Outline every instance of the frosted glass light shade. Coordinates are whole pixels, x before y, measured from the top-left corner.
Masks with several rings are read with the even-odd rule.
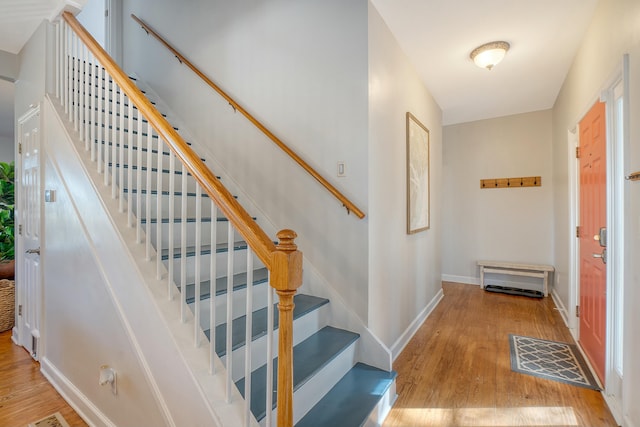
[[[504,58],[510,46],[509,43],[502,41],[495,41],[483,45],[473,50],[470,55],[471,58],[478,67],[485,68],[490,70]]]

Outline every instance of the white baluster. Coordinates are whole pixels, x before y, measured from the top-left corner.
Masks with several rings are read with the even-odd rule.
[[[227,257],[227,283],[226,332],[226,367],[227,371],[226,386],[226,399],[229,404],[231,401],[233,383],[232,372],[233,372],[232,363],[233,358],[232,353],[233,349],[232,344],[232,332],[233,310],[233,283],[234,261],[234,230],[231,221],[228,221],[228,225],[227,242],[228,246]]]
[[[57,99],[64,105],[61,98],[61,94],[62,70],[61,66],[62,52],[62,22],[60,19],[55,25],[55,50],[56,54],[55,61],[56,79],[55,88],[56,86],[55,93]]]
[[[111,150],[112,154],[111,165],[111,175],[112,197],[114,200],[117,196],[117,169],[119,161],[121,163],[121,159],[118,159],[118,104],[121,100],[119,95],[120,93],[120,88],[114,80],[112,87],[113,104],[111,121],[112,133]],[[119,167],[122,168],[122,164],[119,164]]]
[[[106,145],[106,133],[103,127],[106,119],[105,94],[105,84],[106,76],[100,64],[97,64],[97,82],[98,86],[97,103],[97,130],[96,137],[98,146],[97,157],[97,172],[102,174],[102,163],[103,155]]]
[[[169,155],[169,200],[168,249],[168,257],[170,261],[168,264],[168,296],[169,300],[173,300],[174,264],[172,260],[174,259],[174,248],[175,244],[174,240],[175,220],[175,174],[176,170],[175,163],[176,160],[174,154],[170,150]],[[185,197],[184,193],[181,197]]]
[[[186,321],[187,304],[186,303],[186,265],[187,237],[187,224],[186,220],[187,216],[187,201],[184,196],[181,200],[181,238],[180,261],[180,276],[181,298],[181,318],[182,322]],[[187,194],[187,180],[188,178],[186,165],[182,164],[181,185],[181,190],[182,194]]]
[[[127,108],[127,112],[128,118],[127,117],[128,145],[128,159],[127,180],[128,198],[127,196],[128,213],[127,226],[132,227],[134,222],[133,215],[134,198],[133,195],[133,158],[134,154],[133,149],[134,141],[133,118],[134,109],[132,100],[129,98],[129,104]],[[120,186],[124,189],[124,181],[121,180]]]
[[[216,255],[217,239],[217,207],[211,198],[210,202],[211,222],[210,240],[211,244],[211,256],[209,276],[210,278],[210,323],[209,327],[210,333],[210,373],[215,374],[215,360],[217,357],[215,346],[216,334],[216,274],[217,267],[216,263],[217,259]]]
[[[82,90],[81,94],[82,98],[82,113],[80,139],[85,141],[85,147],[86,151],[90,151],[89,130],[89,107],[90,103],[89,94],[89,51],[87,46],[83,42],[82,47],[83,59],[82,66]]]
[[[119,212],[124,212],[124,182],[125,160],[125,143],[126,139],[125,118],[125,104],[128,98],[123,89],[119,87],[120,95],[119,122],[118,140],[119,144],[119,162],[120,166],[119,171],[118,182]],[[126,167],[131,168],[130,164]]]
[[[70,32],[69,28],[65,22],[63,22],[63,26],[64,62],[64,102],[65,112],[70,119],[70,96],[71,86],[70,81],[71,77],[70,66]]]
[[[273,364],[274,352],[273,348],[274,326],[274,289],[268,284],[267,303],[267,348],[266,352],[267,356],[266,373],[266,427],[272,427],[273,409],[273,372]],[[268,273],[267,284],[271,283],[270,278],[270,273]]]
[[[152,227],[151,220],[151,200],[150,198],[152,191],[151,167],[152,163],[153,139],[153,129],[149,121],[147,124],[147,140],[146,185],[145,195],[146,231],[146,256],[147,260],[151,260],[151,231]],[[138,165],[139,169],[141,169],[143,165]]]
[[[136,181],[136,215],[137,219],[136,236],[136,242],[140,244],[142,237],[142,181],[143,147],[143,115],[138,111],[137,122],[137,158]],[[150,225],[148,225],[146,230],[149,230]]]
[[[85,121],[85,84],[86,86],[85,77],[86,77],[85,73],[86,55],[85,57],[86,47],[82,41],[78,41],[79,45],[78,52],[78,66],[79,70],[78,81],[78,125],[79,141],[85,141],[85,150],[88,150],[88,146],[84,137]]]
[[[111,77],[105,69],[104,76],[105,74],[105,111],[104,124],[105,122],[104,131],[104,184],[108,187],[110,180],[110,156],[111,148],[110,144],[112,139],[112,133],[110,128],[113,123],[114,110],[113,93],[113,84]]]
[[[246,294],[246,298],[245,351],[245,388],[244,392],[245,402],[245,426],[250,426],[252,416],[251,413],[251,372],[252,360],[251,356],[252,338],[252,326],[253,304],[253,251],[247,246],[247,251]]]
[[[78,131],[78,117],[79,111],[78,104],[79,98],[78,91],[79,81],[79,71],[78,48],[79,41],[75,34],[72,34],[72,53],[74,66],[73,71],[73,118],[74,130]]]
[[[163,157],[161,154],[163,150],[164,142],[158,135],[157,150],[157,172],[156,179],[157,177],[156,200],[156,251],[158,255],[156,266],[156,275],[158,280],[162,280],[162,260],[160,254],[162,254],[162,202],[163,186],[162,182],[163,178]],[[153,164],[148,164],[148,171],[152,169]],[[168,262],[172,262],[171,258]]]
[[[201,307],[200,303],[201,291],[201,269],[202,247],[202,221],[201,196],[202,190],[198,182],[195,187],[196,194],[195,233],[196,231],[195,240],[195,311],[194,338],[195,346],[199,348],[200,342],[200,319]],[[183,194],[183,198],[187,195]]]
[[[91,111],[90,118],[91,132],[90,130],[91,156],[91,161],[96,161],[96,147],[98,142],[96,140],[96,114],[97,114],[96,110],[98,87],[99,82],[97,79],[98,75],[98,71],[97,60],[92,56],[91,64],[90,83],[90,107]]]

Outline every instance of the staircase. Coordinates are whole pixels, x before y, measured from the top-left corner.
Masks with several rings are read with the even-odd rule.
[[[66,108],[68,118],[76,128],[78,140],[91,155],[93,164],[104,177],[104,183],[112,187],[112,197],[119,199],[121,210],[138,230],[138,244],[146,245],[148,262],[157,262],[156,276],[166,279],[169,295],[184,307],[183,320],[194,317],[196,345],[203,333],[215,357],[224,362],[229,384],[233,383],[243,397],[250,389],[250,411],[255,421],[247,419],[246,424],[276,425],[277,410],[275,380],[278,367],[273,348],[277,348],[278,334],[279,318],[274,293],[269,284],[269,272],[226,218],[153,130],[141,113],[111,80],[102,67],[91,65],[89,59],[70,55],[68,90],[60,89],[59,99]],[[294,398],[293,419],[296,426],[351,426],[380,425],[395,396],[395,372],[387,372],[358,362],[356,352],[360,334],[332,326],[329,300],[301,293],[294,296],[293,323],[293,382]],[[197,152],[197,141],[192,146]]]

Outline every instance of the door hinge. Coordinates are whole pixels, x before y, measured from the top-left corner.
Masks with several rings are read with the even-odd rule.
[[[576,147],[576,157],[578,160],[581,156],[581,152],[580,147]]]
[[[22,316],[22,307],[21,303],[18,307],[18,315],[21,316]]]
[[[580,226],[576,226],[576,238],[580,238]]]
[[[18,145],[18,154],[22,154],[22,144],[21,141]]]
[[[576,305],[576,317],[578,317],[579,319],[580,315],[580,306],[578,305]]]
[[[22,231],[23,227],[21,223],[18,227],[18,234],[21,235],[22,235]]]

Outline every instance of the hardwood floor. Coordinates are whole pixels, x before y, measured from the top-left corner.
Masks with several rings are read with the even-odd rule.
[[[511,371],[508,335],[515,334],[572,343],[572,338],[550,298],[538,299],[485,292],[477,286],[448,283],[444,282],[443,287],[445,296],[394,363],[394,369],[398,372],[397,389],[399,397],[384,424],[385,427],[440,426],[574,426],[605,427],[617,425],[599,392],[518,373]]]
[[[11,331],[0,333],[0,427],[24,427],[29,423],[39,420],[59,411],[71,427],[88,426],[56,391],[40,371],[40,365],[32,359],[24,349],[13,344],[11,340]]]

